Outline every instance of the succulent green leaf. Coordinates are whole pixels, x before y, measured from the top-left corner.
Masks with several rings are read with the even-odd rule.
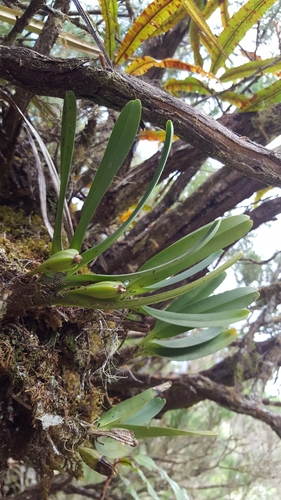
[[[131,418],[135,415],[153,399],[157,396],[163,391],[169,388],[171,384],[163,384],[149,389],[127,400],[120,403],[102,415],[102,416],[99,420],[99,427],[102,429],[110,429],[114,427],[123,426],[119,425]]]
[[[62,250],[62,227],[63,211],[68,182],[74,147],[76,124],[76,101],[75,94],[71,91],[66,91],[64,100],[61,129],[60,156],[60,188],[56,215],[51,253],[53,254]]]
[[[65,305],[79,307],[84,307],[92,309],[100,308],[105,310],[108,309],[112,309],[127,308],[137,310],[141,312],[143,307],[150,304],[154,304],[177,297],[187,292],[196,288],[202,284],[206,283],[222,273],[241,258],[242,252],[239,253],[230,258],[229,260],[208,274],[190,283],[168,291],[144,297],[111,301],[99,300],[94,300],[89,297],[76,294],[75,291],[66,291],[64,294],[52,296],[49,299],[53,305]]]
[[[208,296],[222,283],[226,276],[226,273],[222,273],[222,274],[214,278],[209,282],[200,286],[195,289],[185,293],[172,302],[170,306],[165,310],[168,310],[180,313],[181,312],[186,312],[188,308],[192,304],[201,298],[202,299]],[[155,326],[145,338],[144,341],[150,340],[154,338],[167,338],[174,337],[189,330],[185,327],[181,326],[172,325],[158,319]]]
[[[153,289],[157,289],[173,285],[191,277],[195,275],[204,269],[215,261],[222,253],[222,250],[214,253],[194,266],[170,278],[167,278],[154,284],[147,286],[146,289],[151,292]]]
[[[144,424],[153,418],[161,411],[167,401],[163,398],[158,398],[156,397],[150,401],[134,415],[130,418],[128,419],[124,422],[125,424],[142,425]]]
[[[130,225],[137,216],[142,209],[157,183],[161,175],[166,163],[171,147],[173,139],[173,124],[169,119],[166,125],[166,135],[161,156],[159,163],[152,180],[146,192],[133,212],[129,218],[109,237],[94,247],[88,250],[82,254],[82,262],[79,268],[90,262],[111,246],[124,232]]]
[[[191,332],[187,335],[180,338],[171,338],[166,340],[154,339],[158,346],[159,345],[166,347],[170,347],[179,349],[179,348],[195,346],[201,344],[210,340],[217,336],[223,331],[223,327],[214,327],[210,328],[207,328],[203,330],[195,331]]]
[[[161,310],[149,307],[144,305],[143,310],[146,314],[171,324],[182,326],[197,328],[203,327],[222,326],[246,319],[249,313],[248,310],[239,309],[235,310],[212,313],[213,312],[207,313],[194,314],[182,313],[180,314],[169,311]]]
[[[69,276],[65,276],[63,280],[64,286],[66,288],[81,286],[85,286],[91,283],[107,281],[121,281],[124,283],[130,283],[135,279],[141,277],[145,273],[149,273],[152,271],[142,271],[128,274],[114,275],[88,274]],[[170,284],[174,284],[182,280],[194,275],[202,270],[214,262],[222,253],[221,249],[220,251],[214,253],[196,265],[171,279]],[[159,288],[162,286],[160,282],[155,285],[151,285],[148,289]],[[168,283],[163,280],[163,284],[164,286]]]
[[[192,257],[190,265],[193,265],[214,252],[227,246],[240,238],[249,231],[252,225],[252,222],[248,216],[242,214],[234,216],[227,217],[221,220],[221,223],[214,238],[208,242],[208,246],[204,247],[196,253],[196,255]],[[209,223],[176,242],[147,261],[139,270],[153,269],[156,266],[163,264],[179,257],[183,252],[183,247],[185,252],[186,251],[197,243],[214,223]]]
[[[204,247],[205,247],[216,234],[220,225],[220,220],[217,220],[209,226],[205,226],[207,229],[200,239],[194,243],[191,247],[186,250],[183,239],[179,241],[182,242],[181,249],[181,254],[177,255],[177,257],[171,260],[169,259],[163,264],[154,268],[147,273],[143,273],[140,277],[134,280],[128,285],[127,289],[129,293],[133,291],[134,293],[143,293],[143,289],[147,288],[150,285],[156,284],[160,282],[160,287],[163,286],[163,280],[171,275],[180,271],[184,268],[188,267],[188,259],[199,252]]]
[[[236,330],[233,328],[222,332],[214,338],[208,341],[195,346],[179,348],[173,348],[172,344],[173,340],[171,338],[171,346],[169,347],[161,345],[155,342],[151,342],[146,345],[143,351],[143,355],[158,356],[166,358],[171,360],[182,361],[197,359],[214,353],[226,347],[234,341],[237,336],[236,334]]]
[[[104,155],[95,176],[91,187],[82,210],[81,217],[69,247],[80,250],[87,227],[99,204],[105,193],[129,152],[138,131],[141,115],[141,102],[137,99],[126,104],[119,116],[112,132]]]

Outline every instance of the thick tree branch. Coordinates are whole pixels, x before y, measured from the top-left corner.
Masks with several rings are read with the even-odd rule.
[[[55,58],[45,57],[27,48],[9,47],[0,47],[0,76],[17,85],[29,91],[43,95],[63,97],[66,90],[73,90],[78,98],[87,98],[111,108],[120,109],[131,99],[139,98],[142,102],[144,119],[149,121],[155,125],[164,128],[167,119],[173,119],[176,134],[185,141],[205,150],[208,155],[216,159],[247,176],[271,185],[281,186],[281,159],[279,155],[267,150],[256,144],[244,140],[228,130],[214,120],[206,116],[160,89],[134,77],[114,71],[93,67],[87,58],[66,60]]]

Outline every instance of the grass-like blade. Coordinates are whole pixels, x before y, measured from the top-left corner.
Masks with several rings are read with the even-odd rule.
[[[128,154],[132,146],[138,131],[141,115],[141,103],[138,99],[128,102],[121,112],[112,131],[106,150],[95,176],[89,192],[82,210],[81,217],[70,244],[70,248],[80,250],[87,227],[99,204],[112,181]]]
[[[76,101],[75,94],[71,91],[66,91],[64,100],[61,129],[60,154],[60,188],[57,207],[51,254],[53,254],[62,250],[62,226],[63,212],[66,193],[74,148],[76,125]]]

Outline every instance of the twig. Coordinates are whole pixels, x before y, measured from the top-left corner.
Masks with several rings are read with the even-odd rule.
[[[112,64],[108,56],[104,47],[103,42],[100,36],[97,32],[90,18],[86,12],[85,12],[80,3],[79,0],[73,0],[74,3],[80,15],[83,19],[89,31],[89,33],[93,38],[98,47],[101,51],[105,64],[105,67],[112,68]]]

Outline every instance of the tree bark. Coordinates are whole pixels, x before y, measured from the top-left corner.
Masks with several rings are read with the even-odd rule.
[[[168,118],[173,121],[176,135],[185,141],[202,149],[211,157],[236,170],[245,175],[270,185],[281,186],[281,156],[236,135],[211,118],[204,115],[190,106],[173,97],[164,91],[134,77],[113,70],[94,68],[86,58],[67,60],[43,56],[29,49],[23,48],[1,46],[0,51],[0,76],[28,91],[48,96],[63,97],[66,90],[73,90],[78,98],[86,98],[115,109],[120,109],[131,99],[139,98],[142,102],[144,119],[157,126],[164,128]]]

